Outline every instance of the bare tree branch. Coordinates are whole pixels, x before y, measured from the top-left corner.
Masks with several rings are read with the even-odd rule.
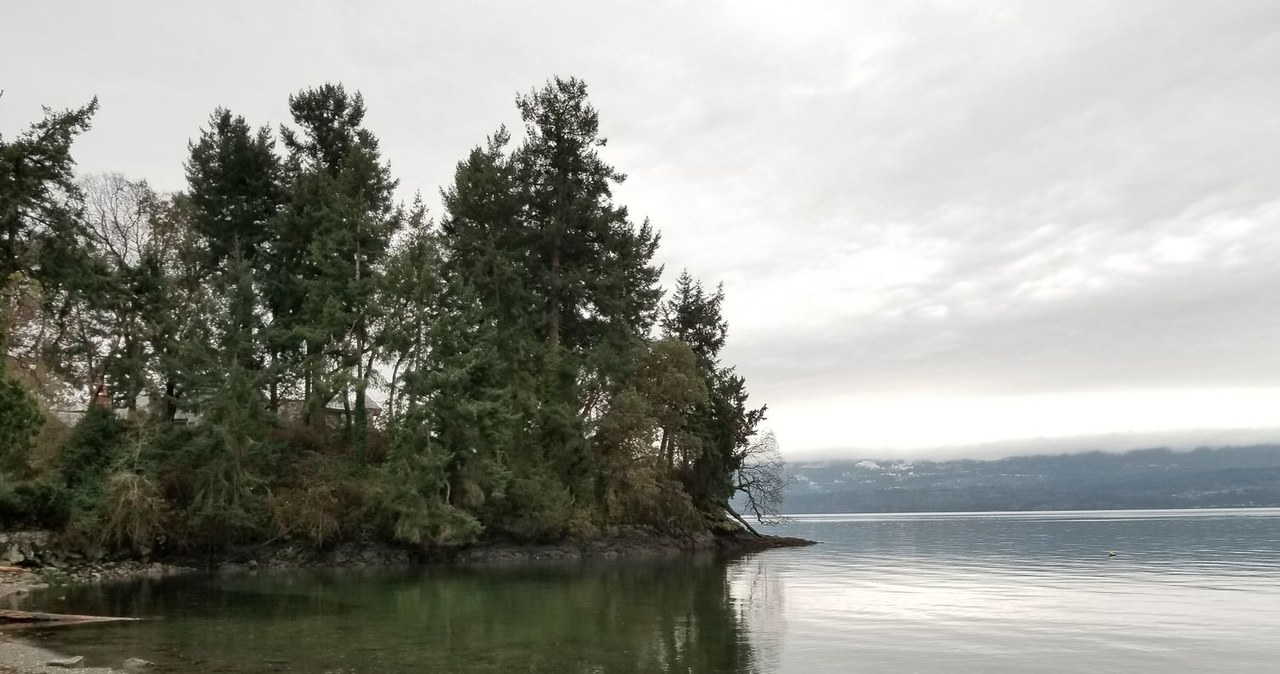
[[[784,472],[785,463],[780,453],[775,435],[770,431],[743,450],[741,464],[734,477],[734,487],[745,499],[745,512],[763,524],[775,524],[786,520],[781,511],[786,487],[789,481]],[[743,522],[739,515],[731,509],[731,515]]]

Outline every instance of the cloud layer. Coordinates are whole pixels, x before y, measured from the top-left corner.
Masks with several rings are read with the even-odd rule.
[[[0,39],[29,58],[3,71],[0,128],[10,133],[44,104],[68,107],[98,93],[104,105],[95,130],[79,149],[82,168],[148,178],[164,189],[181,189],[185,144],[215,105],[224,105],[260,124],[283,120],[287,93],[324,80],[340,80],[365,92],[370,120],[404,186],[433,196],[464,152],[500,124],[516,125],[512,96],[554,74],[577,74],[590,81],[615,164],[631,176],[618,195],[662,230],[669,274],[685,267],[708,282],[725,281],[732,332],[729,355],[749,378],[786,448],[799,452],[848,447],[906,448],[1049,435],[1274,425],[1280,394],[1280,312],[1275,311],[1280,250],[1280,6],[1273,2],[994,3],[472,3],[452,8],[398,7],[390,3],[221,3],[198,10],[161,2],[120,6],[51,2],[11,9]]]

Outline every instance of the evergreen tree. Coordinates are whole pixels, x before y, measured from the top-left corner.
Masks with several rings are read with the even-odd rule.
[[[189,144],[189,158],[185,164],[191,226],[201,240],[209,270],[222,270],[229,260],[237,257],[253,265],[260,249],[270,236],[269,224],[279,209],[281,200],[280,167],[269,129],[264,127],[254,132],[242,116],[234,116],[226,108],[217,108],[210,117],[208,127],[201,130],[199,138]]]
[[[528,259],[530,236],[522,221],[520,192],[514,165],[506,148],[511,138],[505,128],[500,128],[483,147],[474,148],[466,159],[457,164],[453,184],[442,192],[445,214],[440,226],[446,254],[443,271],[448,278],[464,280],[485,307],[487,316],[512,335],[512,347],[524,350],[531,348],[526,337],[533,338],[538,330],[541,309],[530,279],[532,273]]]
[[[306,419],[313,424],[327,405],[340,395],[344,406],[349,404],[348,392],[354,389],[354,413],[347,419],[356,440],[362,444],[367,428],[366,392],[374,373],[369,356],[375,347],[370,333],[379,309],[373,301],[387,249],[404,216],[392,200],[397,183],[381,159],[377,138],[362,126],[366,108],[361,94],[348,94],[341,85],[328,84],[290,96],[289,103],[296,129],[282,126],[281,135],[288,154],[285,164],[286,194],[284,210],[273,220],[271,294],[280,314],[275,321],[286,339],[302,345],[300,368],[303,377]]]
[[[705,512],[721,512],[729,507],[728,502],[735,492],[734,477],[741,468],[759,424],[765,416],[768,407],[750,408],[744,379],[730,368],[719,368],[711,378],[708,405],[697,411],[693,428],[698,437],[697,454],[692,454],[684,471],[686,486],[695,503]]]
[[[263,247],[268,244],[272,233],[270,223],[281,207],[280,163],[275,154],[269,130],[264,127],[254,132],[243,117],[235,116],[223,107],[212,112],[207,128],[201,130],[199,138],[189,144],[189,157],[185,165],[188,187],[185,203],[188,226],[195,238],[193,261],[203,282],[228,301],[227,309],[238,307],[222,333],[213,335],[207,347],[225,351],[234,343],[242,360],[238,365],[251,378],[268,387],[271,407],[277,405],[279,384],[275,376],[262,376],[267,355],[275,362],[281,354],[266,341],[265,313],[258,299],[265,285],[258,262]]]
[[[714,294],[705,292],[702,286],[685,269],[678,279],[672,295],[662,306],[661,326],[663,333],[670,338],[677,339],[691,346],[704,369],[709,369],[718,361],[719,353],[727,339],[727,322],[721,317],[721,308],[724,298],[723,285],[719,286]]]
[[[96,98],[81,108],[57,112],[45,109],[45,118],[11,140],[0,137],[0,410],[0,458],[7,464],[24,463],[31,439],[42,424],[42,417],[34,400],[7,371],[9,331],[10,288],[26,282],[34,282],[38,288],[55,289],[74,285],[81,262],[83,231],[79,213],[71,147],[75,138],[89,129],[91,119],[97,108]]]
[[[235,253],[225,273],[231,284],[229,296],[205,295],[200,312],[209,321],[207,337],[219,336],[218,349],[188,348],[184,354],[191,370],[192,388],[199,393],[187,403],[200,420],[195,432],[179,451],[173,465],[181,468],[181,491],[186,501],[186,524],[195,540],[226,543],[254,537],[266,529],[267,468],[272,462],[272,446],[266,436],[274,421],[268,414],[257,371],[247,366],[254,348],[249,335],[239,329],[254,311],[251,268]]]
[[[745,455],[759,422],[763,420],[766,408],[750,409],[744,379],[731,368],[720,365],[719,354],[727,339],[728,325],[720,313],[724,298],[723,287],[718,287],[715,293],[708,293],[686,270],[679,277],[675,291],[663,306],[662,330],[668,338],[682,341],[690,346],[697,358],[698,368],[708,394],[705,400],[689,407],[685,419],[673,415],[680,427],[669,422],[664,426],[661,443],[663,454],[668,464],[677,467],[694,502],[701,511],[712,513],[726,509],[734,491],[734,476],[742,468]]]
[[[527,138],[513,157],[521,204],[519,222],[528,248],[526,283],[543,311],[539,334],[546,342],[539,385],[539,442],[576,495],[585,496],[597,471],[586,422],[610,396],[620,391],[631,368],[628,359],[652,327],[661,293],[656,283],[662,270],[651,263],[659,240],[647,221],[637,226],[630,221],[626,208],[612,202],[612,187],[626,177],[602,160],[597,151],[607,143],[599,134],[598,112],[588,103],[586,84],[580,80],[555,78],[543,87],[517,99]]]
[[[630,222],[626,208],[612,203],[612,185],[625,181],[625,176],[599,158],[598,150],[608,142],[599,135],[598,112],[588,103],[586,84],[580,80],[556,78],[543,87],[517,99],[527,138],[513,158],[521,192],[521,220],[532,256],[529,281],[544,307],[543,333],[548,344],[581,353],[602,342],[617,344],[646,335],[656,316],[656,306],[661,294],[656,282],[662,270],[651,263],[659,238],[646,221],[638,226]]]
[[[78,189],[75,183],[71,145],[76,137],[89,129],[91,118],[98,108],[96,98],[84,107],[60,112],[46,111],[45,119],[34,124],[15,139],[6,142],[0,135],[0,291],[4,290],[13,274],[22,274],[46,284],[62,283],[77,265],[71,264],[78,253],[83,232],[75,199]]]
[[[221,348],[220,335],[211,330],[218,318],[209,313],[215,303],[212,297],[226,297],[225,284],[215,284],[209,276],[203,238],[195,233],[189,195],[180,193],[161,200],[154,215],[153,228],[156,244],[150,261],[156,281],[148,286],[152,294],[144,301],[153,310],[149,318],[151,349],[155,359],[153,366],[158,387],[156,398],[161,418],[169,422],[175,419],[181,405],[191,405],[190,393],[199,387],[200,368],[196,365],[211,360],[210,352]]]
[[[707,294],[699,283],[684,269],[678,279],[672,295],[662,306],[661,329],[665,337],[689,345],[696,358],[697,369],[705,391],[715,391],[714,379],[719,360],[719,353],[727,338],[727,324],[720,315],[724,289],[718,288],[715,294]],[[686,407],[681,414],[672,413],[667,416],[660,435],[660,454],[668,465],[675,466],[679,463],[686,470],[694,457],[701,453],[705,438],[695,433],[687,432],[690,417],[697,413],[705,418],[709,401],[705,398],[699,402],[700,408]]]
[[[441,223],[444,283],[439,314],[431,332],[431,359],[420,380],[432,419],[432,435],[446,461],[452,494],[486,513],[499,530],[523,537],[553,536],[563,531],[569,501],[528,427],[538,408],[535,380],[539,355],[544,347],[538,336],[540,305],[528,286],[527,233],[520,225],[519,193],[514,167],[505,148],[510,136],[502,128],[481,148],[476,148],[457,167],[453,185],[443,191],[445,213]]]
[[[5,473],[17,474],[26,473],[27,455],[33,438],[43,422],[43,417],[37,403],[21,384],[9,375],[2,359],[0,359],[0,483]]]
[[[422,386],[407,386],[413,378],[427,371],[432,346],[431,333],[439,315],[443,288],[441,241],[419,198],[408,213],[403,234],[394,244],[386,263],[378,300],[382,313],[379,342],[383,351],[382,356],[391,366],[384,416],[391,422],[404,411],[420,407],[424,402]]]

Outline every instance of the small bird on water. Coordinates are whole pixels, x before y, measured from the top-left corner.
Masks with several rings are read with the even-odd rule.
[[[1109,553],[1109,557],[1116,557],[1118,556],[1117,552],[1113,551],[1110,551]]]

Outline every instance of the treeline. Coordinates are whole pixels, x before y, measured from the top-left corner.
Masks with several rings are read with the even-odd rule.
[[[292,121],[273,132],[220,107],[189,144],[186,191],[166,195],[118,174],[77,178],[71,152],[74,139],[88,130],[97,105],[53,113],[0,146],[0,345],[0,517],[2,524],[58,527],[80,542],[147,550],[160,540],[178,548],[201,549],[286,537],[304,537],[320,545],[344,538],[372,537],[425,547],[467,544],[484,536],[540,541],[634,524],[693,531],[723,526],[734,491],[750,491],[756,510],[773,513],[779,493],[759,493],[760,473],[780,470],[772,438],[756,438],[765,408],[751,406],[743,378],[719,358],[727,333],[720,288],[711,292],[685,272],[669,294],[659,287],[658,234],[614,201],[611,189],[625,178],[599,154],[605,145],[583,81],[557,78],[516,100],[524,129],[518,142],[502,127],[459,163],[436,222],[421,201],[396,202],[397,182],[365,120],[362,96],[330,83],[289,96]]]

